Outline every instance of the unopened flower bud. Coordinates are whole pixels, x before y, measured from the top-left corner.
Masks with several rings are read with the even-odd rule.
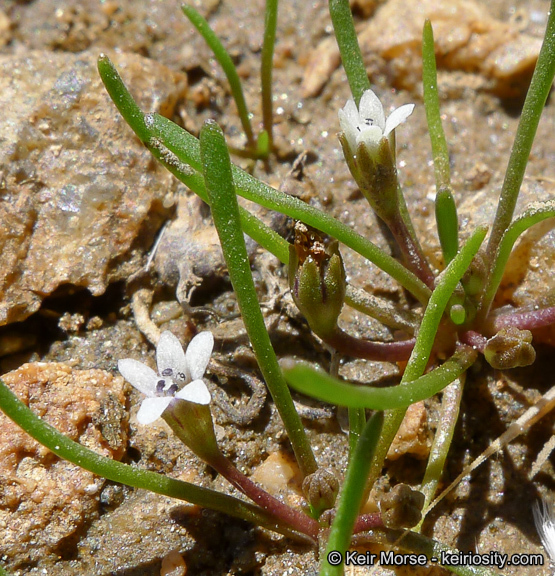
[[[344,303],[346,287],[346,278],[342,260],[336,240],[326,246],[318,234],[301,223],[297,223],[295,230],[295,244],[290,247],[289,274],[289,283],[293,298],[297,306],[308,322],[312,330],[321,337],[325,338],[334,332],[337,324],[337,320]]]
[[[305,477],[302,486],[303,492],[312,509],[315,511],[318,516],[325,510],[333,508],[336,500],[339,489],[339,483],[337,477],[331,470],[324,468],[319,468],[316,472]]]
[[[466,319],[466,311],[464,306],[465,302],[465,293],[463,288],[460,282],[455,289],[449,301],[448,308],[450,317],[454,324],[459,325],[463,324]]]
[[[484,287],[486,279],[489,273],[489,267],[487,257],[484,250],[479,250],[472,261],[467,271],[464,275],[462,281],[465,291],[468,296],[475,296],[481,293]]]
[[[504,370],[512,368],[528,366],[534,363],[536,355],[535,351],[532,345],[532,333],[528,330],[521,330],[515,327],[508,327],[502,329],[493,337],[487,341],[484,351],[484,355],[488,363],[495,369]]]
[[[387,494],[382,497],[379,504],[383,522],[386,527],[394,529],[407,528],[411,528],[417,525],[421,520],[422,516],[421,512],[426,498],[422,492],[414,490],[405,484],[398,484]]]

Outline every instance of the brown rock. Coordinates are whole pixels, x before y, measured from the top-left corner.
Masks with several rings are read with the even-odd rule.
[[[64,284],[85,287],[94,295],[102,294],[110,281],[125,278],[128,274],[120,260],[138,238],[144,249],[151,244],[155,230],[160,224],[161,202],[171,182],[171,174],[150,160],[150,154],[132,135],[107,95],[96,69],[97,52],[76,54],[32,52],[24,56],[0,56],[0,103],[3,119],[3,137],[0,143],[0,177],[1,187],[0,220],[4,223],[0,230],[0,325],[22,320],[38,309],[43,298]],[[186,88],[186,78],[138,55],[114,55],[115,64],[145,109],[170,114]]]
[[[0,532],[0,552],[9,556],[12,566],[26,564],[52,553],[62,553],[61,547],[97,509],[103,479],[68,462],[60,459],[32,438],[0,412]],[[26,365],[2,377],[6,383],[22,401],[44,420],[72,439],[105,456],[116,458],[122,457],[126,442],[123,379],[101,370],[77,371],[62,363],[35,363]]]

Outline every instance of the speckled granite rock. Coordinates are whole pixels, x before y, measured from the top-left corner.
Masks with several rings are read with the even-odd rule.
[[[0,411],[0,531],[0,556],[8,555],[12,566],[31,565],[38,559],[50,554],[62,554],[61,548],[97,511],[99,495],[104,480],[85,470],[57,457],[29,436]],[[120,458],[125,450],[126,440],[126,422],[124,384],[122,377],[113,378],[108,372],[100,370],[75,370],[63,363],[36,363],[25,365],[2,378],[25,404],[65,435],[106,456]]]
[[[129,254],[136,240],[142,248],[148,247],[160,222],[162,201],[170,185],[171,175],[150,160],[150,155],[132,134],[119,115],[106,93],[97,72],[97,51],[78,54],[32,52],[22,56],[0,56],[0,103],[3,129],[0,144],[0,219],[3,223],[0,232],[0,325],[22,320],[38,309],[43,298],[59,287],[67,284],[86,288],[94,295],[102,294],[110,281],[125,278],[129,272]],[[145,109],[171,114],[176,102],[186,91],[186,77],[137,55],[114,55],[115,63]]]

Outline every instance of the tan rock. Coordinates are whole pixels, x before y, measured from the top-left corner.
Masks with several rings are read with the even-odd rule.
[[[28,435],[0,411],[0,533],[1,551],[10,557],[12,565],[22,565],[56,552],[58,546],[78,531],[97,509],[103,479],[66,461],[60,459]],[[125,450],[126,438],[126,419],[124,407],[123,379],[101,370],[77,371],[62,363],[30,363],[2,377],[5,382],[23,402],[44,420],[72,439],[105,456],[120,458]]]
[[[43,298],[64,284],[87,288],[94,295],[102,295],[110,281],[126,278],[130,273],[121,262],[136,240],[146,249],[151,245],[156,229],[160,226],[162,200],[167,193],[172,177],[165,169],[150,160],[150,154],[137,140],[121,118],[107,94],[96,71],[97,51],[78,54],[34,52],[21,56],[0,56],[0,102],[3,129],[0,144],[0,176],[3,200],[0,207],[0,325],[22,320],[38,309]],[[114,62],[145,110],[171,114],[176,102],[186,91],[186,77],[138,55],[114,55]]]

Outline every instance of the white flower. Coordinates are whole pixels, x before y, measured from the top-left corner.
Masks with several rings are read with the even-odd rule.
[[[412,114],[415,104],[406,104],[394,110],[386,120],[382,104],[374,92],[370,89],[363,92],[358,110],[353,99],[348,100],[344,108],[338,112],[341,127],[349,144],[352,154],[356,154],[357,146],[363,141],[371,151],[377,148],[382,138],[386,137]]]
[[[168,331],[164,331],[161,335],[156,351],[158,374],[142,363],[132,359],[123,359],[118,361],[118,368],[123,377],[147,397],[142,403],[137,415],[137,420],[142,424],[148,424],[153,422],[162,415],[173,399],[177,398],[204,405],[209,404],[211,399],[210,393],[202,379],[210,358],[213,349],[214,341],[212,333],[207,331],[199,333],[191,341],[185,354],[177,337]]]
[[[555,565],[555,514],[553,508],[549,506],[546,502],[542,500],[541,503],[536,502],[533,509],[533,514],[537,530],[543,545],[550,558],[553,565]]]

